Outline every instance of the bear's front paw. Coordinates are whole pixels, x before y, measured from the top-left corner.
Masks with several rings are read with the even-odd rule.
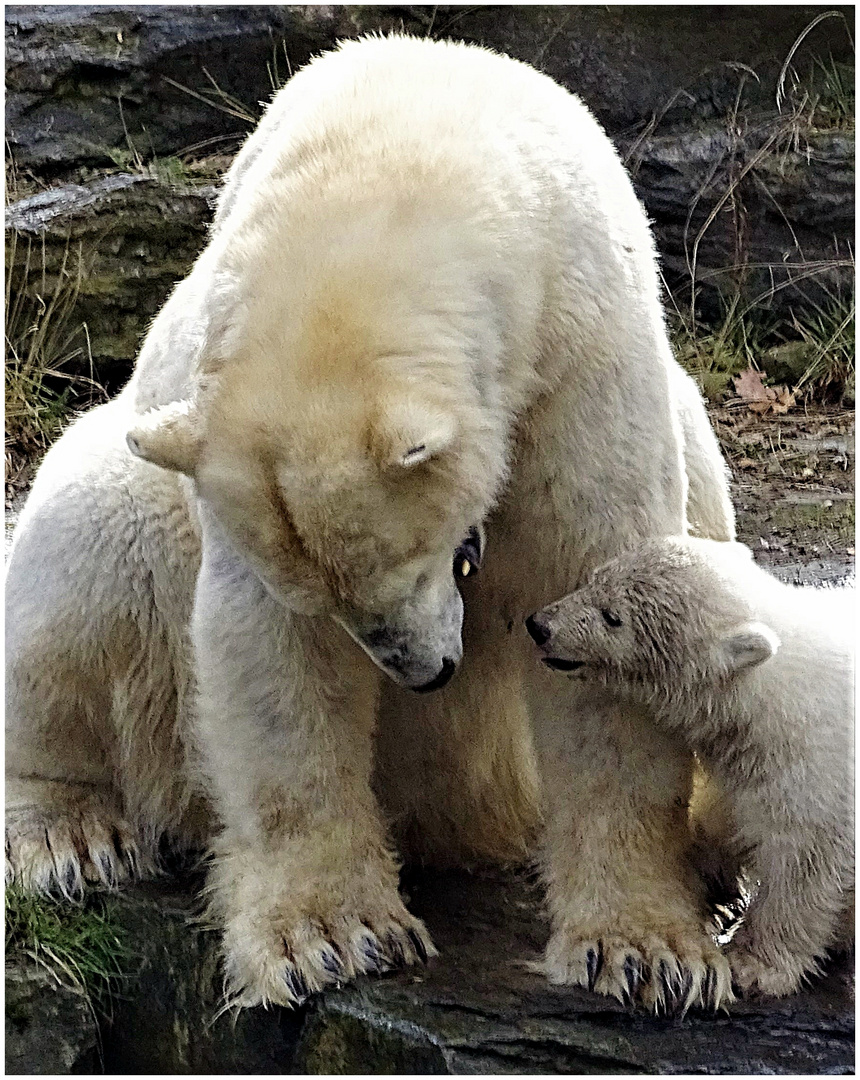
[[[716,1010],[733,1001],[730,970],[723,955],[703,932],[700,936],[688,935],[673,939],[674,949],[668,941],[648,934],[584,933],[569,929],[554,932],[542,960],[530,966],[557,985],[575,985],[618,999],[623,1005],[639,1001],[654,1012],[683,1013],[693,1006]]]
[[[111,889],[130,879],[152,876],[156,873],[154,858],[143,848],[134,832],[110,800],[91,795],[78,797],[58,785],[45,805],[17,806],[8,810],[6,817],[6,884],[15,884],[26,890],[78,901],[82,899],[86,883],[96,883]]]
[[[400,967],[423,963],[437,954],[423,922],[410,915],[395,893],[388,905],[358,907],[353,910],[327,910],[323,898],[318,898],[321,910],[312,913],[306,905],[273,895],[269,903],[240,911],[226,922],[224,938],[226,988],[229,1005],[248,1006],[273,1003],[288,1006],[300,1005],[311,993],[339,986],[360,974],[379,974]]]
[[[784,997],[799,990],[805,976],[818,974],[819,969],[813,958],[794,958],[786,956],[777,962],[764,960],[743,944],[733,942],[727,954],[734,984],[743,996],[753,997],[762,996]]]

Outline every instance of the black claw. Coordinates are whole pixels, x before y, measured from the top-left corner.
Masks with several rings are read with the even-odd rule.
[[[426,964],[428,960],[428,954],[425,946],[419,934],[411,928],[407,930],[407,935],[417,955],[422,963]]]
[[[386,959],[380,951],[377,942],[368,936],[365,936],[362,940],[362,950],[368,962],[370,971],[379,973],[385,970],[387,966]]]
[[[74,864],[68,861],[64,867],[63,878],[66,893],[71,896],[77,896],[80,890],[80,886],[78,873]]]
[[[599,965],[599,960],[598,953],[593,949],[589,949],[586,956],[588,979],[588,987],[590,991],[594,991]]]
[[[98,864],[102,875],[106,883],[109,888],[115,888],[117,884],[116,873],[112,858],[105,852],[100,852],[97,856]]]
[[[392,930],[387,934],[385,943],[390,957],[393,963],[397,966],[403,966],[405,963],[405,954],[402,942],[394,932]]]
[[[341,959],[330,949],[324,949],[321,954],[322,963],[325,970],[336,978],[342,978],[344,974],[344,969]]]
[[[628,994],[631,1002],[635,1000],[641,979],[640,967],[638,961],[633,957],[629,955],[624,959],[623,970],[627,986]]]
[[[300,1001],[307,997],[309,992],[306,982],[299,972],[288,970],[284,974],[283,978],[292,996],[298,1001]]]

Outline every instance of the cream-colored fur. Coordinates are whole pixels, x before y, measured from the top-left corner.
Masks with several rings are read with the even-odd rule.
[[[783,584],[753,563],[749,550],[741,545],[673,538],[645,542],[599,569],[585,586],[535,616],[547,639],[540,646],[549,664],[570,669],[580,686],[597,686],[653,707],[659,732],[683,739],[713,773],[733,813],[735,853],[759,888],[728,953],[735,981],[742,989],[780,996],[795,991],[833,945],[846,944],[848,924],[853,941],[854,841],[853,812],[853,589],[802,589]]]
[[[549,833],[545,859],[554,923],[545,969],[555,981],[588,982],[580,959],[590,950],[632,950],[700,983],[712,958],[699,882],[686,860],[690,755],[679,742],[640,746],[647,719],[628,707],[581,700],[581,740],[570,741],[569,700],[531,658],[521,619],[638,537],[683,530],[686,493],[680,416],[689,435],[690,504],[720,537],[732,529],[721,464],[698,398],[683,397],[662,320],[652,239],[627,177],[605,135],[577,99],[528,67],[475,47],[392,37],[351,43],[315,61],[282,89],[229,173],[209,245],[156,319],[126,391],[75,424],[46,457],[19,527],[7,580],[11,872],[31,886],[79,888],[82,874],[113,881],[154,850],[161,835],[188,846],[218,830],[211,906],[223,923],[229,988],[239,1002],[294,1002],[309,990],[432,952],[428,936],[398,898],[396,852],[443,863],[526,857],[541,814],[529,720],[544,762]],[[457,590],[452,553],[470,527],[485,524],[486,567]],[[413,693],[446,677],[463,656],[458,673],[443,690]]]
[[[678,412],[684,448],[685,469],[688,481],[687,513],[688,529],[692,535],[722,541],[735,540],[735,519],[728,488],[728,469],[723,459],[716,436],[712,428],[697,383],[678,365],[673,363],[670,367],[670,383]]]

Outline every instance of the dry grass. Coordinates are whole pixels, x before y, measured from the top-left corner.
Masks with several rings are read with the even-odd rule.
[[[71,320],[83,272],[81,252],[66,248],[60,272],[52,278],[45,271],[44,256],[39,244],[28,240],[24,260],[16,270],[16,260],[21,239],[12,233],[7,245],[5,304],[6,361],[5,368],[5,477],[7,500],[26,481],[29,470],[62,431],[76,403],[90,403],[106,395],[94,378],[86,326]],[[89,375],[81,374],[81,366],[88,366]],[[41,282],[38,267],[40,257],[42,263]]]
[[[729,388],[731,377],[748,367],[765,368],[768,354],[788,341],[804,346],[805,367],[795,373],[790,388],[797,399],[817,397],[836,402],[853,397],[855,373],[854,345],[856,316],[853,251],[816,261],[806,260],[788,220],[760,175],[756,177],[757,190],[764,192],[791,231],[795,247],[786,261],[772,265],[750,263],[745,251],[745,180],[769,157],[784,166],[790,153],[810,154],[809,137],[817,131],[854,129],[854,66],[815,56],[804,75],[793,64],[801,44],[825,19],[842,18],[850,40],[849,26],[839,11],[825,11],[812,20],[797,37],[785,59],[777,83],[775,116],[744,119],[739,113],[745,82],[756,73],[741,67],[734,107],[725,118],[729,150],[716,162],[689,206],[685,242],[689,282],[682,291],[690,297],[684,307],[671,296],[671,321],[676,352],[682,363],[696,376],[707,396],[716,401]],[[702,273],[698,256],[709,229],[721,214],[731,213],[737,242],[732,264]],[[698,292],[705,280],[711,285],[724,280],[721,319],[702,325],[697,315]],[[728,183],[694,234],[690,231],[695,212],[719,168],[728,168]],[[733,146],[749,121],[757,126],[761,145],[747,160],[730,160]],[[802,296],[795,311],[779,319],[772,313],[772,302],[778,291],[792,287]],[[770,272],[772,284],[751,298],[745,286],[751,273]],[[831,282],[850,277],[850,285],[835,288]]]

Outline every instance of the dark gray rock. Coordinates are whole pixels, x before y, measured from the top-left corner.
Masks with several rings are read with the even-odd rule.
[[[65,184],[29,197],[6,209],[6,276],[14,295],[24,293],[26,311],[60,292],[64,299],[62,335],[85,347],[80,367],[85,375],[92,354],[96,377],[112,389],[126,380],[146,329],[176,282],[185,276],[204,243],[217,189],[212,185],[178,186],[149,175],[114,174],[83,184]],[[11,337],[28,326],[6,326]]]
[[[5,990],[5,1066],[7,1075],[89,1074],[101,1071],[96,1020],[90,1005],[83,995],[61,985],[44,970],[33,964],[20,963],[6,969]]]
[[[124,894],[116,910],[121,935],[137,956],[137,968],[119,988],[112,1005],[112,1018],[103,1024],[104,1066],[106,1073],[193,1074],[223,1073],[250,1074],[275,1074],[289,1071],[303,1017],[302,1012],[257,1009],[217,1016],[223,1002],[216,935],[200,927],[197,881],[192,886],[142,885]]]
[[[338,39],[372,31],[400,31],[487,44],[535,65],[583,96],[612,134],[660,117],[663,123],[683,123],[727,115],[734,106],[743,79],[742,105],[754,109],[773,102],[777,74],[795,39],[822,10],[811,5],[758,9],[754,6],[681,7],[510,5],[463,6],[353,5],[181,6],[11,5],[6,7],[7,142],[19,167],[56,174],[82,163],[105,164],[114,150],[134,147],[142,156],[176,154],[192,144],[233,145],[249,129],[245,121],[175,87],[175,82],[206,98],[216,88],[256,116],[259,102],[270,97],[275,63],[281,78]],[[806,70],[811,54],[854,62],[845,20],[832,18],[820,23],[794,56],[797,70]],[[853,7],[834,8],[853,25]],[[758,78],[743,75],[744,68],[754,69]]]
[[[582,990],[552,987],[520,964],[538,953],[547,935],[535,889],[521,878],[421,873],[404,882],[412,909],[426,919],[442,955],[427,968],[362,979],[350,988],[320,996],[303,1010],[251,1010],[214,1019],[221,993],[215,935],[195,927],[193,893],[176,885],[140,887],[127,893],[119,911],[127,937],[139,958],[139,973],[128,978],[113,1006],[113,1022],[103,1027],[104,1067],[108,1073],[455,1073],[849,1073],[853,1071],[853,983],[849,967],[836,967],[808,991],[781,1002],[742,1003],[718,1017],[693,1011],[683,1020],[657,1019]]]
[[[811,5],[762,8],[738,5],[702,6],[607,5],[347,6],[343,9],[355,31],[391,30],[484,44],[532,64],[583,97],[612,136],[659,118],[661,124],[685,127],[729,114],[734,109],[742,83],[741,109],[772,107],[780,68],[798,36],[822,10]],[[794,56],[797,71],[807,70],[812,54],[854,63],[853,45],[848,32],[854,21],[853,6],[833,6],[843,17],[824,20],[803,42]]]
[[[297,66],[333,41],[334,8],[268,5],[225,7],[158,5],[129,6],[61,5],[6,6],[6,139],[18,168],[64,175],[76,165],[109,165],[117,149],[144,157],[173,155],[191,146],[235,149],[251,125],[234,112],[260,113],[259,103],[271,97],[273,63],[285,76],[288,63]],[[204,100],[178,88],[176,83],[202,96]]]
[[[710,318],[720,313],[720,299],[740,294],[741,304],[756,308],[760,322],[763,310],[784,318],[792,311],[827,302],[827,293],[847,296],[853,285],[854,265],[851,241],[855,218],[855,139],[853,131],[809,131],[795,137],[785,122],[773,117],[743,133],[731,132],[723,125],[634,139],[616,139],[638,193],[653,223],[667,283],[678,305],[688,305],[694,282],[700,311]]]
[[[853,1071],[853,1004],[845,973],[834,972],[809,992],[784,1001],[734,1006],[731,1016],[690,1013],[685,1020],[657,1019],[578,989],[552,987],[518,963],[538,952],[547,932],[536,916],[537,898],[524,882],[478,879],[453,874],[416,880],[412,888],[412,908],[427,920],[442,955],[428,971],[418,974],[404,973],[377,981],[364,980],[351,990],[325,996],[309,1017],[298,1053],[298,1067],[309,1072],[558,1073],[809,1073]]]

